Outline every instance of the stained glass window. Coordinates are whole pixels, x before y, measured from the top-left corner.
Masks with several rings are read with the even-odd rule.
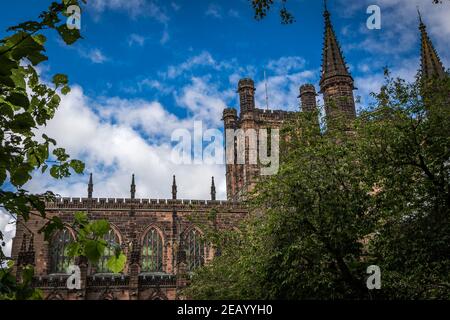
[[[114,249],[115,245],[120,245],[120,241],[118,236],[116,232],[114,230],[110,229],[106,235],[105,234],[104,239],[107,242],[107,246],[104,251],[104,253],[100,259],[96,267],[96,272],[99,273],[107,273],[111,272],[108,267],[107,264],[108,260],[115,254]]]
[[[142,253],[141,257],[142,261],[142,271],[147,272],[163,272],[163,251],[162,238],[158,231],[154,228],[151,228],[145,236],[142,247]]]
[[[186,253],[187,267],[189,271],[191,271],[198,267],[204,266],[205,254],[205,248],[204,241],[200,232],[196,229],[191,229],[186,236],[185,241],[186,249]]]
[[[57,232],[52,239],[50,245],[50,258],[51,256],[50,267],[51,273],[66,273],[69,266],[74,263],[74,260],[68,256],[67,251],[67,247],[69,243],[73,241],[73,237],[68,229],[64,229]]]

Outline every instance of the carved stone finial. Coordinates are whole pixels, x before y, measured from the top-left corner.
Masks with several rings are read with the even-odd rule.
[[[214,177],[212,177],[211,188],[211,200],[215,201],[216,199],[216,190],[215,186]]]
[[[174,174],[173,176],[172,192],[172,198],[173,200],[177,199],[177,189],[176,178]]]
[[[132,174],[132,179],[130,192],[131,194],[131,199],[135,199],[136,189],[135,180],[135,176],[136,175]]]
[[[88,198],[91,199],[93,194],[93,176],[91,172],[90,175],[90,176],[88,184]]]

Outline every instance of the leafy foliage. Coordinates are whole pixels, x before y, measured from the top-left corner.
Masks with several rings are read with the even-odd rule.
[[[38,300],[42,299],[42,291],[31,288],[31,284],[34,274],[34,269],[30,266],[26,266],[22,271],[22,280],[19,284],[13,274],[13,262],[9,261],[7,266],[0,269],[0,300]]]
[[[67,177],[73,172],[80,174],[84,172],[84,163],[75,159],[70,159],[64,148],[56,147],[56,141],[44,134],[40,137],[36,136],[37,128],[45,126],[49,120],[53,118],[61,100],[59,93],[65,95],[70,92],[68,77],[63,74],[54,74],[51,85],[41,82],[35,67],[48,59],[45,52],[46,37],[42,34],[46,30],[54,30],[68,46],[81,38],[79,30],[68,28],[66,24],[67,8],[71,5],[81,5],[79,0],[62,0],[58,2],[52,2],[47,11],[40,13],[38,21],[28,21],[7,29],[12,34],[0,40],[0,183],[0,205],[21,223],[25,223],[34,213],[49,221],[41,231],[45,234],[45,239],[49,240],[53,232],[64,227],[64,223],[57,217],[47,218],[45,211],[45,201],[53,200],[56,196],[50,191],[36,195],[24,190],[23,186],[32,179],[32,173],[38,169],[43,173],[48,170],[52,178],[61,179]],[[84,255],[94,261],[102,254],[106,245],[101,238],[109,229],[109,224],[105,221],[88,222],[86,216],[79,214],[75,217],[75,227],[79,229],[79,236],[76,243],[78,247],[72,248],[74,254]],[[11,267],[1,270],[0,294],[6,294],[6,297],[23,299],[40,297],[32,293],[23,293],[30,284],[28,274],[19,285],[12,280]],[[111,262],[115,270],[123,269],[124,260],[119,250]],[[5,256],[0,246],[0,267],[4,264]],[[0,232],[0,239],[4,237]],[[30,292],[36,292],[29,288]]]
[[[250,0],[255,13],[255,20],[261,20],[265,18],[270,10],[274,4],[275,0]],[[281,7],[279,11],[281,22],[284,24],[290,24],[296,21],[295,20],[294,16],[286,9],[285,5],[288,0],[280,0]]]
[[[259,183],[250,203],[254,210],[238,231],[217,232],[209,239],[222,253],[210,265],[198,270],[185,294],[189,297],[201,299],[400,299],[440,299],[449,297],[450,254],[448,245],[450,234],[450,130],[450,79],[419,81],[409,84],[386,73],[386,84],[375,97],[378,102],[353,122],[344,116],[328,119],[328,131],[321,133],[316,122],[317,114],[302,114],[282,130],[286,138],[281,148],[281,166],[278,174]],[[366,286],[366,268],[373,264],[380,266],[382,274],[382,290],[369,291]]]
[[[124,269],[126,261],[126,257],[122,252],[121,248],[117,244],[109,243],[103,239],[110,230],[110,225],[108,221],[102,220],[90,221],[87,214],[83,212],[78,212],[74,214],[74,222],[69,226],[77,232],[77,240],[68,245],[68,255],[72,257],[85,256],[93,263],[97,263],[104,253],[106,248],[109,248],[113,250],[114,254],[108,261],[108,266],[111,271],[115,273],[118,273]],[[52,228],[50,223],[43,228]]]

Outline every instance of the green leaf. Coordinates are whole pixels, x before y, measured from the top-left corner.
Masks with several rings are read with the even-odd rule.
[[[13,269],[14,264],[14,260],[8,260],[7,265],[7,267],[11,269],[12,267]]]
[[[14,88],[16,85],[14,81],[10,76],[6,76],[0,75],[0,84],[5,86],[7,87]],[[12,70],[14,70],[13,68]]]
[[[63,86],[68,84],[68,79],[67,75],[61,74],[57,74],[53,76],[53,80],[52,81],[55,85],[57,87]]]
[[[50,138],[45,134],[42,134],[42,137],[45,141],[54,145],[56,145],[56,141],[54,139]]]
[[[87,224],[89,221],[87,214],[88,213],[82,212],[75,212],[74,217],[75,222],[81,225]]]
[[[17,114],[14,118],[10,123],[10,128],[15,132],[21,133],[29,131],[30,129],[35,127],[35,123],[33,118],[30,113],[24,112],[26,113]]]
[[[11,56],[16,60],[19,61],[23,58],[27,58],[31,61],[34,66],[41,62],[48,58],[40,52],[45,51],[45,49],[40,43],[36,42],[34,38],[25,33],[22,35],[23,39],[17,41],[16,46],[11,52]]]
[[[9,104],[5,103],[1,103],[3,104],[0,104],[0,114],[7,117],[11,119],[14,117],[14,111]]]
[[[81,247],[81,245],[77,242],[72,242],[67,245],[67,253],[69,257],[76,257],[82,254]]]
[[[103,237],[110,229],[110,225],[108,221],[104,220],[99,220],[92,222],[90,225],[90,229],[94,234],[95,236],[99,237]]]
[[[28,265],[29,266],[25,266],[22,271],[22,279],[24,283],[29,283],[31,282],[34,275],[34,269],[32,266]]]
[[[31,176],[29,172],[30,172],[32,168],[31,168],[25,164],[24,164],[14,169],[11,173],[11,177],[10,181],[14,186],[19,187],[23,185],[31,179]]]
[[[29,59],[33,66],[35,66],[44,61],[48,60],[48,57],[38,52],[34,52],[27,55],[28,60]]]
[[[21,108],[27,109],[30,103],[28,98],[26,94],[24,93],[12,92],[5,100],[16,106],[23,107]]]
[[[77,40],[81,38],[81,35],[79,30],[77,29],[71,29],[73,30],[68,29],[66,24],[62,24],[64,25],[60,25],[57,29],[58,32],[64,41],[67,45],[70,45],[77,41]]]
[[[126,257],[122,252],[118,255],[114,255],[109,258],[107,262],[107,266],[109,270],[110,270],[114,273],[119,273],[124,269],[126,262]]]
[[[100,240],[86,240],[85,244],[84,245],[85,252],[84,252],[86,257],[91,261],[95,263],[99,261],[100,258],[103,254],[106,247],[104,241]]]
[[[55,165],[50,168],[50,174],[53,178],[58,179],[61,177],[60,174],[59,166]]]
[[[74,171],[78,174],[82,174],[84,170],[85,166],[83,162],[79,160],[71,160],[70,163],[70,165]]]
[[[18,62],[12,60],[7,57],[5,56],[7,55],[0,55],[0,76],[10,76],[12,72],[12,69],[17,69],[18,67]],[[0,51],[3,52],[5,49],[5,47],[0,47]]]
[[[44,45],[46,41],[46,37],[43,35],[41,34],[37,34],[39,35],[34,35],[33,38],[37,43],[43,46]]]
[[[64,95],[68,95],[66,94],[70,93],[71,89],[69,86],[65,86],[61,89],[61,93]]]
[[[53,154],[56,156],[58,161],[66,161],[69,157],[66,152],[64,148],[57,148],[53,150]]]
[[[5,168],[1,168],[0,166],[0,185],[2,185],[6,178],[7,177],[6,170]]]
[[[16,87],[24,90],[26,89],[26,85],[24,76],[23,69],[12,69],[12,74],[10,78],[13,80]]]

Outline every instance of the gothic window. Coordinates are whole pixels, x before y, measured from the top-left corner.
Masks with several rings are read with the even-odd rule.
[[[145,236],[142,247],[142,271],[147,272],[159,272],[163,271],[163,251],[162,238],[158,231],[153,227],[152,227]]]
[[[196,268],[204,265],[205,256],[204,258],[205,248],[204,241],[200,232],[196,229],[191,229],[186,236],[185,240],[186,250],[186,257],[187,267],[189,271],[193,271]]]
[[[115,254],[114,251],[114,247],[121,244],[120,243],[120,242],[118,234],[112,229],[111,228],[105,236],[104,235],[104,239],[107,243],[107,247],[104,250],[104,252],[98,263],[96,267],[96,272],[99,273],[107,273],[111,272],[108,267],[107,264],[108,260]]]
[[[73,237],[68,229],[63,229],[56,233],[51,241],[50,246],[50,267],[51,273],[66,273],[67,268],[74,263],[73,258],[68,257],[67,248],[68,244],[73,241]]]

